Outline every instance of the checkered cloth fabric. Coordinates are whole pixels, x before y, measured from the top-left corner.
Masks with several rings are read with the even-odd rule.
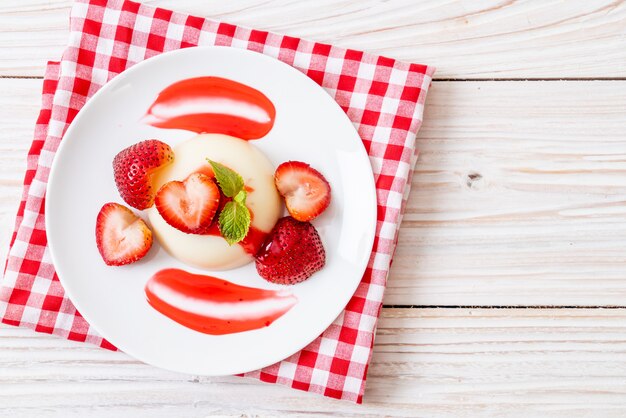
[[[54,155],[66,129],[88,99],[109,80],[136,63],[162,52],[199,45],[220,45],[257,51],[292,65],[322,86],[338,103],[356,127],[370,158],[377,189],[377,225],[373,251],[361,283],[345,309],[326,331],[306,348],[279,363],[244,375],[261,380],[360,403],[363,397],[367,368],[371,357],[377,320],[380,313],[386,281],[417,156],[415,138],[420,125],[426,96],[434,69],[423,65],[405,63],[384,57],[259,30],[255,30],[122,0],[80,0],[71,9],[69,43],[60,62],[49,62],[44,80],[42,106],[28,156],[23,195],[19,208],[4,275],[0,285],[0,317],[3,323],[26,327],[114,350],[114,346],[102,338],[81,316],[64,292],[51,261],[44,223],[44,204],[47,180]]]

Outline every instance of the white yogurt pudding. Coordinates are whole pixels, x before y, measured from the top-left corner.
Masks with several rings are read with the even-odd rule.
[[[247,141],[221,134],[200,134],[173,147],[174,155],[174,162],[160,170],[153,179],[157,191],[165,183],[174,180],[182,181],[194,172],[212,173],[207,158],[220,163],[239,173],[243,178],[248,193],[246,203],[252,215],[251,227],[266,233],[272,229],[281,214],[281,201],[274,183],[274,167],[263,153]],[[165,249],[174,257],[187,264],[212,270],[220,270],[236,268],[252,261],[253,257],[239,244],[229,245],[221,236],[188,234],[169,226],[153,205],[147,212],[154,234],[161,245]]]

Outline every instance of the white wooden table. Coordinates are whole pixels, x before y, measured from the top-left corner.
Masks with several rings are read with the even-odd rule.
[[[171,8],[437,66],[438,72],[428,99],[425,122],[418,139],[422,151],[388,287],[363,407],[240,378],[207,378],[171,373],[142,364],[130,357],[22,329],[0,325],[0,417],[58,416],[63,417],[200,417],[216,414],[226,415],[465,416],[624,416],[626,412],[626,2],[605,0],[545,1],[329,0],[311,2],[282,0],[172,0],[147,2]],[[39,105],[41,78],[46,60],[59,58],[67,36],[69,0],[1,0],[0,13],[0,253],[5,254],[20,194],[26,155]]]

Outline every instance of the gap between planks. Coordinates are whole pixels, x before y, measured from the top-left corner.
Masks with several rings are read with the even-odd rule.
[[[436,82],[500,82],[523,81],[545,81],[549,82],[571,81],[626,81],[626,77],[578,77],[574,78],[570,77],[561,78],[553,77],[548,77],[544,78],[436,78],[431,81]],[[0,75],[0,79],[33,79],[35,80],[44,78],[41,76],[4,75]]]
[[[526,309],[535,310],[562,309],[577,309],[581,310],[592,309],[602,309],[613,310],[626,309],[626,305],[600,306],[561,305],[510,305],[494,305],[490,306],[476,305],[396,305],[392,304],[390,305],[384,304],[383,309],[495,309],[506,310],[510,309],[517,310],[522,310]]]

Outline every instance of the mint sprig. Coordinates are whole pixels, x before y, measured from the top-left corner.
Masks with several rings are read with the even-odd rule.
[[[243,205],[245,205],[247,196],[247,192],[245,190],[241,190],[234,196],[233,200],[238,203],[240,203]]]
[[[229,245],[239,242],[245,238],[250,227],[251,219],[249,211],[245,205],[235,201],[231,201],[225,205],[220,214],[218,219],[220,232]]]
[[[207,159],[213,170],[218,185],[225,196],[234,199],[225,205],[219,215],[218,222],[219,229],[222,235],[229,245],[239,242],[247,236],[251,222],[251,216],[246,204],[247,192],[245,191],[243,178],[236,172],[229,168],[217,162]]]
[[[235,195],[244,189],[244,182],[242,177],[238,173],[227,167],[217,162],[207,159],[212,168],[219,186],[223,194],[228,197],[235,197]]]

